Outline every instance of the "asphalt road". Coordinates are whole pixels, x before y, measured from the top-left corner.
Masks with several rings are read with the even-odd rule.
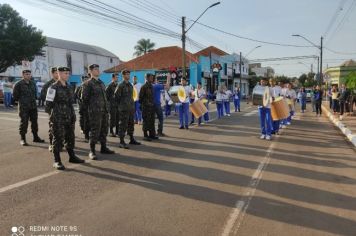
[[[80,235],[84,236],[131,235],[284,235],[356,235],[356,152],[340,133],[323,117],[315,117],[312,113],[298,114],[292,124],[271,141],[259,140],[258,116],[255,108],[244,104],[243,111],[199,127],[194,126],[189,130],[179,130],[176,116],[166,120],[164,130],[167,136],[156,142],[145,142],[128,150],[118,149],[118,138],[108,138],[108,146],[117,152],[113,155],[98,155],[100,160],[74,166],[67,163],[68,155],[62,151],[62,159],[68,170],[61,172],[52,169],[52,157],[48,151],[48,144],[33,144],[28,133],[29,148],[19,146],[18,117],[14,110],[0,109],[0,235],[11,235],[11,228],[15,227],[26,235]],[[77,128],[76,151],[81,158],[88,160],[88,146]],[[47,140],[48,120],[46,114],[39,112],[40,136]],[[141,126],[136,126],[135,134],[142,140]]]

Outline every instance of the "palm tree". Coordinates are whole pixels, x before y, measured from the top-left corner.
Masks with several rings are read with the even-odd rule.
[[[134,47],[135,51],[134,56],[139,56],[144,55],[148,52],[154,51],[155,43],[151,42],[150,39],[141,39],[136,43],[138,44]]]

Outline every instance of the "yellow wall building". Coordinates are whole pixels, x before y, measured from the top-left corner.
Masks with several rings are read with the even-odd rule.
[[[349,60],[337,67],[330,67],[325,70],[324,71],[324,78],[327,80],[328,84],[336,85],[340,86],[343,83],[345,83],[345,80],[348,75],[352,72],[355,72],[356,70],[356,62],[352,60]]]

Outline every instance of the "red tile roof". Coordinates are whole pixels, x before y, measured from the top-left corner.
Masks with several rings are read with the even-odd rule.
[[[225,52],[220,49],[213,46],[210,46],[206,48],[194,54],[194,55],[198,57],[201,56],[206,56],[206,57],[210,56],[210,53],[213,54],[220,56],[228,55],[229,54]]]
[[[160,48],[131,60],[120,64],[105,71],[105,72],[110,73],[119,72],[125,69],[131,70],[135,70],[156,69],[154,70],[167,69],[173,67],[182,68],[182,48],[175,46],[171,46],[169,47],[164,47]],[[190,62],[198,62],[197,56],[194,55],[187,51],[186,52],[186,66],[189,66]]]

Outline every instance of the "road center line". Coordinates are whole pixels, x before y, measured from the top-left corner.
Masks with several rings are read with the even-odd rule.
[[[242,222],[245,214],[254,195],[258,185],[261,179],[263,174],[263,170],[266,168],[269,163],[271,154],[277,142],[272,142],[269,147],[265,156],[260,162],[249,183],[246,190],[243,194],[241,198],[236,202],[235,207],[230,214],[227,220],[222,232],[221,236],[227,236],[231,234],[235,235],[239,229]]]
[[[10,190],[38,181],[45,178],[61,173],[66,173],[66,171],[60,171],[56,170],[44,174],[27,179],[4,187],[0,188],[0,193],[3,193]],[[67,168],[74,169],[81,166],[82,165],[68,165]],[[85,162],[86,164],[92,162],[92,160],[86,160]]]

